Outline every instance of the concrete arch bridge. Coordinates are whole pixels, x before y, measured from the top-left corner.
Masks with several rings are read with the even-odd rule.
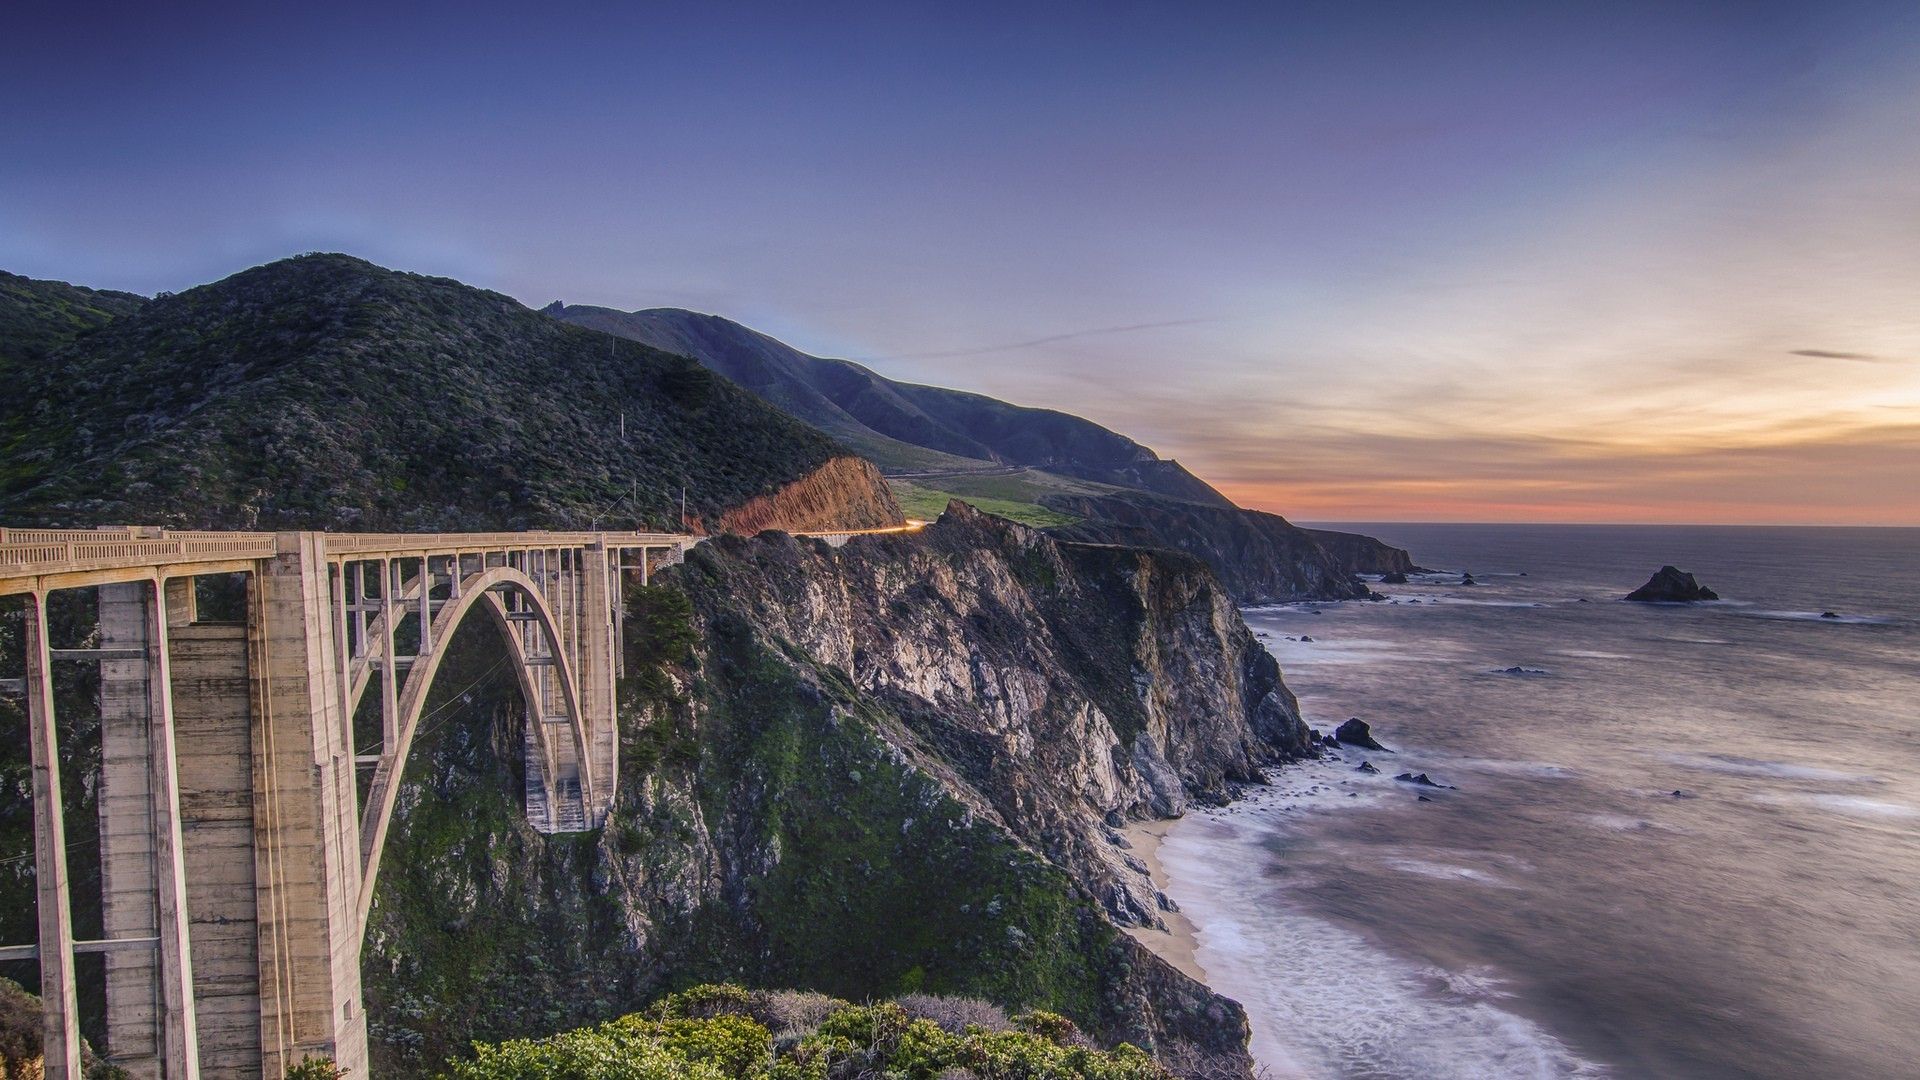
[[[621,675],[623,590],[683,556],[697,536],[604,531],[453,534],[204,533],[122,528],[87,531],[0,530],[0,594],[25,605],[24,679],[0,680],[0,692],[24,698],[31,742],[38,933],[33,943],[0,943],[0,960],[38,960],[45,1013],[45,1075],[77,1079],[81,1062],[76,958],[104,955],[105,1056],[136,1077],[276,1077],[307,1055],[324,1055],[364,1078],[368,1053],[359,971],[362,936],[402,775],[428,693],[455,630],[471,616],[497,624],[529,711],[524,741],[527,816],[548,833],[598,828],[611,806],[618,768],[614,681]],[[76,939],[52,669],[58,662],[97,665],[100,691],[100,938]],[[83,648],[55,648],[49,640],[48,596],[83,587],[98,589],[99,639]],[[243,613],[202,620],[195,581],[209,575],[245,575]]]

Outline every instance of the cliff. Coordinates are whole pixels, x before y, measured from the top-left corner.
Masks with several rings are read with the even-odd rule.
[[[834,457],[819,468],[769,494],[755,497],[720,514],[716,531],[751,535],[771,528],[793,532],[880,528],[904,524],[903,514],[875,465],[857,456]]]
[[[1045,507],[1083,519],[1051,530],[1056,536],[1080,542],[1170,548],[1185,552],[1206,562],[1238,603],[1253,604],[1304,599],[1353,599],[1368,596],[1368,588],[1353,581],[1350,570],[1309,533],[1277,515],[1236,508],[1214,508],[1121,494],[1106,496],[1047,495],[1040,500]]]
[[[381,1075],[407,1074],[471,1039],[543,1032],[616,1014],[662,989],[716,977],[865,998],[914,991],[970,995],[1066,1013],[1102,1042],[1135,1041],[1194,1075],[1248,1075],[1245,1014],[1145,951],[1115,925],[1155,922],[1161,900],[1110,826],[1222,799],[1263,765],[1309,752],[1306,730],[1275,665],[1202,563],[1179,554],[1077,545],[958,506],[919,535],[866,537],[838,549],[780,534],[707,542],[634,601],[623,699],[622,782],[611,822],[600,835],[539,836],[518,816],[518,712],[511,683],[478,645],[444,684],[494,708],[436,732],[416,749],[378,890],[364,961]]]
[[[1389,545],[1373,537],[1361,534],[1318,529],[1302,529],[1305,533],[1324,549],[1335,563],[1349,574],[1364,573],[1373,574],[1426,572],[1414,563],[1409,552]]]

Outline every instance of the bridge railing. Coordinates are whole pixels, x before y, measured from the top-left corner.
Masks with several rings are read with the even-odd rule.
[[[325,535],[328,555],[375,554],[384,552],[467,551],[507,548],[519,549],[585,546],[603,542],[616,547],[667,546],[686,543],[696,538],[682,534],[630,532],[581,532],[530,531],[525,532],[397,534],[347,533]]]
[[[158,566],[180,563],[213,562],[272,557],[277,547],[273,534],[226,533],[156,539],[112,538],[69,539],[49,542],[16,542],[20,530],[9,530],[8,542],[0,545],[0,573],[13,574],[76,569],[103,569],[130,566]]]

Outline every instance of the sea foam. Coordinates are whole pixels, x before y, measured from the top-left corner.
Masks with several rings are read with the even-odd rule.
[[[1248,828],[1232,813],[1190,817],[1160,848],[1175,898],[1199,926],[1199,959],[1215,989],[1241,1002],[1250,1013],[1255,1058],[1276,1078],[1363,1076],[1412,1080],[1480,1080],[1487,1077],[1564,1078],[1605,1076],[1604,1067],[1583,1059],[1538,1024],[1498,1006],[1500,981],[1484,969],[1449,971],[1404,960],[1334,922],[1289,909],[1270,878],[1244,872],[1247,865],[1270,857],[1259,843],[1269,830]]]

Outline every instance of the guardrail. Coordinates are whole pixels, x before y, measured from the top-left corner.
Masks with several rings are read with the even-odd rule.
[[[385,552],[460,551],[466,552],[504,548],[529,549],[584,546],[603,542],[610,547],[674,546],[698,539],[686,534],[627,532],[567,532],[530,531],[524,532],[408,534],[325,534],[328,555],[373,554]]]
[[[273,557],[278,551],[278,535],[265,532],[174,531],[148,527],[124,526],[89,530],[0,529],[0,579],[19,579],[39,576],[206,563],[232,563]],[[405,534],[381,533],[323,534],[329,555],[439,554],[488,550],[575,547],[603,543],[610,547],[676,547],[698,539],[684,534],[632,532],[527,532]]]
[[[211,534],[144,539],[124,533],[103,539],[98,531],[78,534],[88,538],[21,542],[17,538],[37,531],[9,530],[5,542],[0,544],[0,575],[15,576],[31,573],[228,561],[272,557],[277,549],[273,534],[247,533]]]
[[[0,580],[201,563],[230,563],[274,557],[278,550],[278,535],[265,532],[176,531],[142,526],[118,526],[90,530],[0,529]],[[328,556],[436,555],[506,549],[523,550],[603,544],[610,548],[683,548],[706,538],[687,534],[642,532],[530,531],[471,533],[322,533]],[[925,523],[912,523],[901,526],[854,530],[832,530],[797,534],[822,538],[838,546],[855,536],[913,532]]]

